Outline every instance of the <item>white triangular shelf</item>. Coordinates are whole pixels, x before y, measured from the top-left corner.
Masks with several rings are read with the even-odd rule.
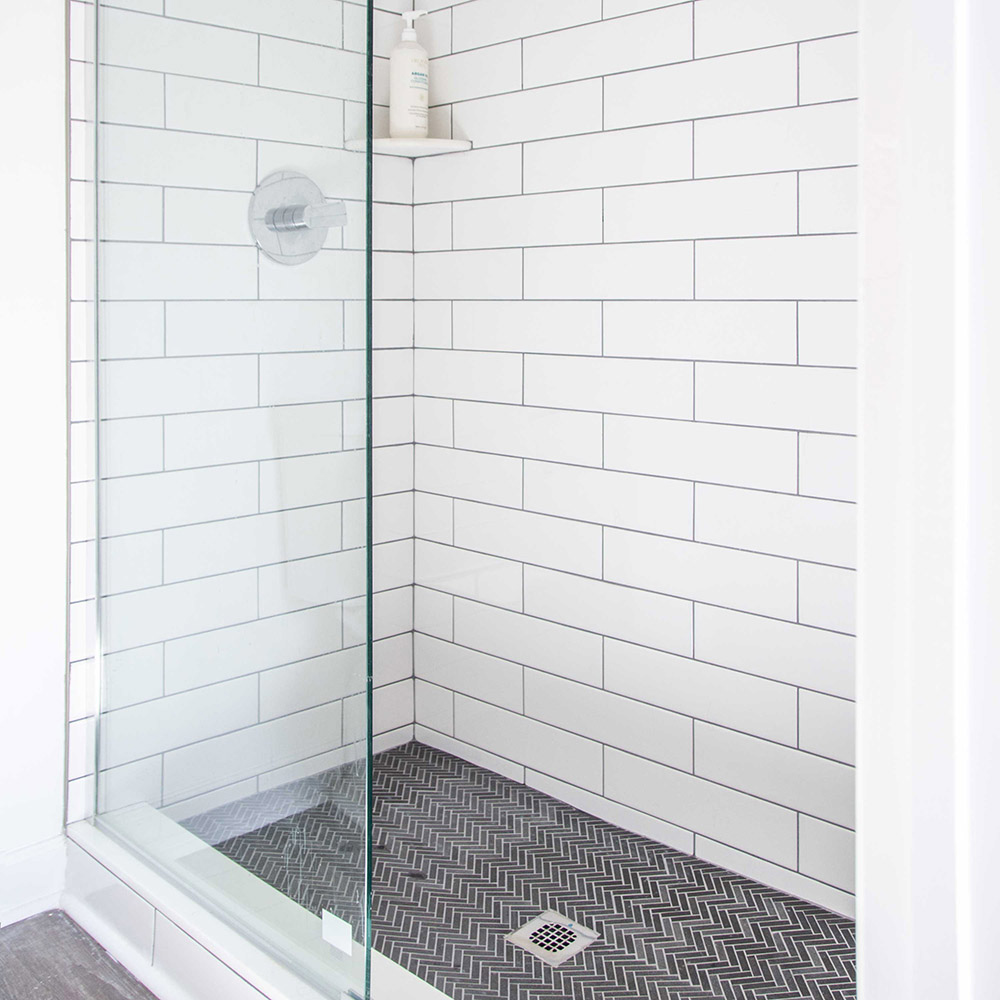
[[[373,152],[382,154],[409,157],[419,157],[439,155],[470,150],[472,146],[471,141],[451,139],[409,139],[375,138],[373,142]],[[347,150],[364,152],[367,148],[367,141],[362,139],[348,141],[346,145]]]

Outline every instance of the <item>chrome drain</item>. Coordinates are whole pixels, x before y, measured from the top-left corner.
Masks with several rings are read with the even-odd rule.
[[[519,929],[505,936],[507,941],[527,951],[550,966],[557,967],[573,957],[600,938],[596,932],[555,911],[547,910]]]

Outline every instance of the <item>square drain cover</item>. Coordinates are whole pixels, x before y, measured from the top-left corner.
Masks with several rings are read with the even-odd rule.
[[[556,967],[578,954],[600,937],[596,932],[550,909],[544,912],[517,930],[506,935],[506,940],[534,955],[550,966]]]

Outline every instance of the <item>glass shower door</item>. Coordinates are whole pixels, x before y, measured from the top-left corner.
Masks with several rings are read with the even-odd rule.
[[[129,7],[97,4],[97,241],[99,707],[96,816],[99,825],[253,940],[333,995],[367,996],[368,771],[370,755],[370,290],[370,151],[351,151],[370,134],[370,5],[349,0],[167,0]]]

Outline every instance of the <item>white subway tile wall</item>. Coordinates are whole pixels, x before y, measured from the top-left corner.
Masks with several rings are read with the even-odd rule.
[[[101,7],[101,454],[104,689],[102,699],[100,808],[144,801],[181,815],[207,801],[222,802],[332,765],[338,751],[363,735],[365,656],[364,406],[365,388],[364,155],[345,150],[345,140],[363,135],[367,45],[364,4],[353,0],[256,0],[250,3],[159,1]],[[376,446],[375,554],[376,726],[384,746],[413,737],[413,170],[408,160],[377,158],[375,345]],[[70,820],[79,819],[92,804],[94,606],[93,306],[87,277],[93,256],[93,3],[72,0],[73,120],[73,547]],[[259,259],[246,224],[249,196],[259,180],[276,169],[299,169],[349,206],[348,228],[332,231],[319,258],[296,269]],[[385,58],[378,58],[376,102],[385,105]],[[396,24],[380,11],[381,52]]]
[[[432,119],[445,133],[474,141],[471,153],[416,161],[414,180],[415,328],[416,723],[418,736],[654,837],[845,912],[852,911],[856,164],[856,5],[854,0],[698,0],[446,1],[431,5]]]
[[[637,831],[847,913],[853,910],[854,423],[856,195],[856,4],[851,0],[461,0],[433,0],[419,30],[433,57],[432,127],[474,141],[472,152],[415,161],[376,158],[376,199],[376,726],[386,742],[418,737]],[[240,796],[326,761],[353,709],[336,677],[364,637],[363,601],[340,586],[363,541],[358,482],[363,415],[357,385],[364,316],[356,292],[361,275],[363,177],[342,145],[363,123],[364,5],[348,0],[262,2],[151,0],[108,11],[108,44],[118,47],[104,115],[105,232],[118,248],[101,332],[105,357],[104,507],[124,569],[107,581],[112,600],[140,607],[116,628],[132,643],[107,657],[111,796],[177,803],[204,793]],[[351,225],[311,269],[261,270],[234,212],[261,175],[291,165],[349,201]],[[86,800],[87,672],[95,623],[85,560],[93,560],[90,412],[76,407],[73,441],[74,603],[72,607],[74,803]],[[85,255],[74,255],[74,362],[84,402],[90,361]],[[376,128],[385,123],[385,59],[398,29],[396,0],[376,11]],[[200,695],[225,701],[207,730],[195,710],[174,747],[162,713]],[[74,204],[90,199],[84,122],[73,123]],[[198,627],[177,630],[162,609],[176,607]],[[77,250],[88,236],[86,210],[73,214]],[[84,26],[92,5],[72,0],[74,25]],[[87,54],[76,30],[72,55],[81,70]],[[129,754],[134,731],[150,755]],[[157,639],[138,644],[148,621]]]

